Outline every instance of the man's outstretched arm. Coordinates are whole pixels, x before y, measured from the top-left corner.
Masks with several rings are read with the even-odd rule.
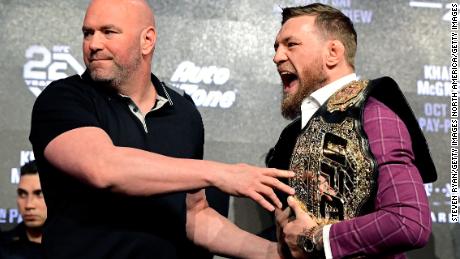
[[[260,168],[244,164],[232,165],[210,161],[173,158],[150,152],[132,148],[115,146],[108,135],[101,129],[97,127],[82,127],[67,131],[57,136],[46,146],[44,154],[48,161],[61,170],[80,180],[98,188],[108,189],[125,194],[142,196],[188,190],[198,189],[210,186],[214,186],[231,195],[249,197],[271,212],[275,207],[280,207],[281,203],[272,189],[275,188],[290,194],[294,192],[292,188],[281,182],[276,178],[284,178],[293,176],[292,172],[274,169]]]
[[[213,253],[240,258],[257,259],[280,258],[277,249],[277,244],[245,231],[239,228],[227,219],[208,206],[204,191],[202,190],[195,193],[187,195],[187,219],[186,228],[188,238],[198,245],[206,248]]]

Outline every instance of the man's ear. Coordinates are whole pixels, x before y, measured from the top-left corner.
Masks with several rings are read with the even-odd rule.
[[[154,51],[156,42],[156,31],[154,27],[152,26],[150,26],[148,27],[142,31],[141,36],[141,51],[143,55],[146,55]]]
[[[342,42],[338,40],[331,40],[327,42],[326,57],[326,65],[329,67],[333,67],[335,66],[343,60],[345,59],[345,48]]]

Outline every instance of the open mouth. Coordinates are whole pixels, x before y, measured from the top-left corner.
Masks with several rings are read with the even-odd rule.
[[[284,91],[289,91],[289,89],[293,88],[295,84],[298,80],[298,76],[295,74],[288,71],[279,71],[283,86]]]

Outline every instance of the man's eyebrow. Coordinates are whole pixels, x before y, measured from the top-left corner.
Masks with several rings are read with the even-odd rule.
[[[41,194],[42,193],[42,189],[35,189],[37,190],[33,190],[33,194],[38,195],[36,194]]]
[[[101,28],[101,30],[114,29],[118,29],[119,31],[119,27],[112,24],[108,24],[108,25],[101,26],[100,30]]]
[[[18,193],[28,193],[25,189],[19,188],[17,190]]]
[[[100,30],[115,29],[119,30],[121,29],[117,26],[112,24],[106,24],[108,25],[104,25],[99,28]],[[91,27],[86,26],[82,26],[82,31],[94,31],[95,29]]]
[[[93,29],[89,27],[85,26],[82,26],[82,31],[92,31]]]
[[[281,43],[285,43],[291,40],[292,39],[294,38],[292,36],[288,36],[279,40],[278,39],[275,41],[274,48],[277,49],[280,43],[281,41]]]
[[[292,36],[288,36],[286,37],[281,40],[283,43],[286,42],[290,41],[291,40],[296,39]]]

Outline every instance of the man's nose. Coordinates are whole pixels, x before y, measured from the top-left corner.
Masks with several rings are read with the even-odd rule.
[[[89,48],[91,51],[95,51],[103,49],[104,39],[102,34],[98,32],[95,32],[88,40]]]
[[[29,195],[26,199],[26,202],[25,207],[27,210],[34,209],[36,206],[36,202],[37,198],[33,195]]]
[[[279,47],[275,52],[275,54],[273,58],[273,62],[278,65],[283,62],[287,60],[287,57],[285,53],[281,47]]]

